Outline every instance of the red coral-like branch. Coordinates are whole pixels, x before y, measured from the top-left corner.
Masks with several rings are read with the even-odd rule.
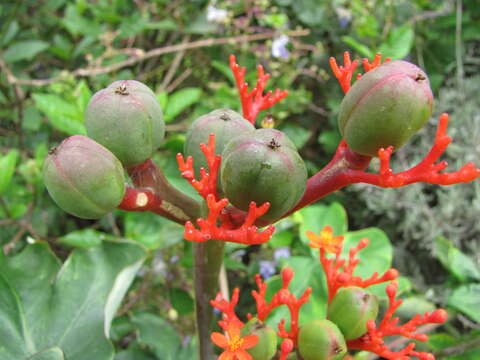
[[[210,240],[218,240],[244,244],[250,245],[263,243],[268,241],[271,237],[274,231],[274,226],[271,225],[259,233],[257,226],[253,225],[257,218],[261,217],[268,209],[269,205],[267,202],[258,208],[254,202],[250,203],[249,210],[243,224],[239,227],[235,229],[231,229],[227,218],[223,212],[228,203],[228,199],[223,199],[216,201],[212,193],[207,196],[207,205],[209,209],[209,213],[207,219],[201,218],[197,219],[198,229],[189,220],[185,224],[184,236],[186,240],[198,242],[202,242]],[[221,225],[217,225],[220,221]]]
[[[281,349],[280,356],[279,360],[286,360],[287,356],[292,352],[294,348],[294,344],[292,340],[288,339],[284,339],[281,344]]]
[[[426,352],[418,352],[414,350],[415,343],[410,343],[404,348],[398,351],[392,351],[384,343],[384,336],[399,335],[420,341],[428,341],[427,335],[422,333],[416,333],[418,326],[429,323],[444,323],[447,318],[447,312],[441,308],[430,313],[428,312],[423,315],[418,314],[403,325],[398,325],[399,317],[393,317],[395,312],[402,303],[402,300],[396,300],[398,284],[395,281],[387,286],[386,290],[389,300],[389,306],[380,325],[376,327],[375,322],[371,320],[367,324],[368,330],[366,334],[357,339],[348,341],[347,344],[349,349],[362,350],[369,351],[389,360],[409,360],[412,355],[422,360],[433,360],[435,356]]]
[[[299,312],[302,305],[308,302],[312,290],[311,288],[307,288],[301,297],[297,299],[295,295],[288,289],[290,283],[294,275],[294,271],[290,268],[286,268],[281,272],[282,280],[282,287],[278,292],[274,294],[270,303],[266,302],[267,284],[262,281],[261,277],[258,273],[255,278],[258,287],[258,291],[254,290],[251,292],[256,302],[257,314],[259,320],[264,321],[273,309],[282,305],[286,305],[290,312],[290,331],[286,331],[285,324],[286,320],[282,319],[278,325],[279,331],[278,336],[289,339],[295,344],[297,343],[298,330],[299,326]]]
[[[357,253],[368,245],[369,240],[365,238],[360,240],[356,247],[350,249],[349,253],[348,262],[344,259],[341,259],[341,250],[335,253],[335,257],[330,259],[326,257],[326,252],[324,248],[320,248],[320,261],[324,270],[327,282],[328,292],[328,303],[330,303],[339,289],[343,287],[354,286],[365,288],[377,284],[393,280],[398,277],[398,271],[392,268],[388,270],[381,276],[376,272],[369,279],[362,279],[361,277],[353,275],[355,269],[359,263],[359,259],[356,258]]]
[[[182,177],[186,179],[197,191],[205,200],[210,193],[217,199],[217,193],[216,184],[221,161],[221,155],[215,155],[215,136],[213,133],[209,135],[209,141],[207,145],[201,143],[200,147],[207,161],[208,171],[202,167],[200,170],[200,180],[196,180],[193,165],[193,159],[190,155],[186,161],[181,153],[177,153],[177,161]]]
[[[215,299],[210,301],[211,305],[222,313],[223,313],[223,318],[218,323],[222,329],[227,330],[230,324],[240,328],[244,326],[243,322],[239,319],[235,312],[235,308],[238,303],[239,297],[239,289],[235,288],[232,295],[230,302],[222,296],[221,292],[218,293]]]
[[[379,174],[372,174],[361,171],[349,170],[348,175],[356,182],[362,182],[384,187],[399,187],[418,182],[424,182],[432,184],[447,185],[472,181],[480,176],[480,169],[476,168],[474,163],[467,163],[459,171],[439,173],[447,167],[447,162],[443,161],[436,163],[438,159],[445,151],[452,140],[446,133],[449,118],[447,113],[443,113],[440,118],[434,143],[430,151],[420,163],[408,170],[394,174],[390,167],[390,158],[393,151],[393,146],[386,149],[380,149],[378,153],[380,160],[380,169]]]
[[[221,155],[215,155],[215,135],[210,133],[208,145],[203,144],[199,145],[207,161],[208,171],[202,168],[200,171],[200,180],[195,179],[195,175],[193,165],[193,159],[190,155],[185,162],[183,154],[177,154],[177,160],[181,173],[206,201],[209,211],[207,219],[201,218],[196,220],[199,230],[188,220],[185,224],[184,238],[189,241],[202,242],[210,240],[218,240],[251,245],[267,242],[271,237],[274,231],[274,227],[270,226],[260,233],[258,227],[254,225],[255,221],[266,213],[270,205],[268,202],[257,207],[255,202],[251,202],[247,213],[243,221],[238,227],[234,228],[225,209],[228,204],[228,198],[217,200],[217,192],[216,188],[218,172],[221,162]]]
[[[270,108],[288,95],[288,91],[284,90],[275,89],[275,92],[269,91],[263,96],[263,92],[270,75],[264,73],[263,65],[258,65],[257,70],[258,73],[256,86],[249,92],[248,83],[245,82],[245,78],[246,68],[240,67],[236,62],[236,57],[232,54],[230,57],[230,67],[235,78],[242,105],[243,116],[253,124],[255,124],[256,117],[260,111]]]
[[[351,61],[349,52],[345,51],[343,55],[344,55],[344,65],[339,66],[334,58],[330,57],[329,61],[332,71],[339,82],[342,89],[344,93],[348,92],[351,86],[351,81],[354,73],[358,65],[358,60]],[[382,56],[380,53],[377,53],[374,58],[371,64],[368,59],[364,58],[362,62],[365,72],[367,72],[381,65],[382,64],[381,60]],[[391,58],[386,58],[384,62],[387,62],[391,60]],[[357,74],[357,79],[361,78],[361,74]]]

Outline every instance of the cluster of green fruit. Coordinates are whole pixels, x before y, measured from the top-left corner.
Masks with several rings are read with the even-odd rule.
[[[151,158],[163,140],[165,129],[161,108],[153,91],[139,81],[126,80],[115,82],[93,96],[87,108],[85,122],[88,136],[71,136],[51,151],[44,168],[45,183],[52,197],[65,211],[82,218],[99,218],[118,206],[122,201],[125,190],[124,168],[132,168]],[[270,209],[261,219],[271,222],[280,218],[295,206],[305,192],[307,181],[307,169],[291,140],[281,131],[274,129],[257,129],[239,114],[229,109],[219,109],[203,116],[194,121],[185,141],[185,154],[193,156],[195,169],[198,175],[199,169],[206,166],[206,161],[200,149],[200,143],[207,143],[210,134],[214,132],[216,140],[216,154],[222,154],[222,162],[218,187],[219,194],[228,198],[236,208],[247,211],[251,200],[260,205],[269,201]],[[339,128],[350,149],[362,155],[376,156],[379,148],[389,146],[400,147],[428,120],[432,109],[432,95],[426,74],[415,65],[402,61],[392,61],[385,64],[367,73],[349,90],[342,103],[339,116]]]
[[[346,355],[347,349],[346,341],[356,339],[367,332],[367,321],[375,321],[379,310],[378,298],[364,289],[357,287],[346,287],[340,289],[332,300],[328,307],[327,319],[311,321],[302,325],[298,330],[297,351],[286,358],[292,360],[341,360]],[[271,360],[277,352],[277,337],[275,331],[267,325],[254,318],[248,322],[242,330],[243,335],[253,334],[258,336],[259,340],[256,346],[247,350],[254,360]]]

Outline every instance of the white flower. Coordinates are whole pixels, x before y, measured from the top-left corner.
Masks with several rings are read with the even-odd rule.
[[[271,52],[273,57],[280,58],[288,58],[289,56],[289,52],[285,45],[287,45],[289,41],[289,37],[286,35],[281,35],[281,36],[274,39],[272,43]]]
[[[209,5],[207,9],[207,21],[211,23],[223,23],[227,17],[228,15],[228,11],[224,9],[219,9],[212,5]]]

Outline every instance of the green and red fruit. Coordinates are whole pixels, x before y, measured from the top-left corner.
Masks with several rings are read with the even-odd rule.
[[[342,360],[347,351],[347,347],[344,337],[338,327],[332,322],[328,320],[314,320],[301,326],[299,330],[298,339],[298,350],[303,360]]]
[[[78,217],[88,219],[96,219],[102,217],[120,204],[124,196],[125,188],[124,170],[119,160],[106,148],[85,136],[76,135],[66,139],[56,148],[51,150],[45,161],[43,171],[45,184],[50,195],[60,208],[69,213]]]
[[[165,127],[161,109],[154,93],[146,85],[134,80],[119,80],[94,94],[88,105],[85,115],[85,123],[88,135],[90,137],[107,148],[128,168],[138,165],[150,158],[160,145],[164,138]]]
[[[283,132],[273,129],[259,129],[255,131],[234,137],[226,146],[222,154],[221,177],[222,188],[226,196],[234,206],[242,210],[247,210],[251,201],[255,201],[258,206],[268,201],[271,205],[268,211],[261,219],[271,221],[279,218],[295,206],[302,196],[306,188],[307,174],[306,166],[297,151],[294,145]]]
[[[351,149],[358,153],[369,156],[377,156],[379,149],[393,146],[397,150],[426,123],[432,112],[433,97],[428,78],[424,71],[415,65],[405,61],[398,60],[385,63],[363,75],[350,89],[342,101],[338,121],[340,132]]]
[[[190,129],[187,134],[184,149],[185,156],[192,156],[194,160],[194,165],[195,171],[198,177],[200,168],[206,168],[207,164],[205,157],[200,148],[200,143],[208,144],[210,134],[215,133],[215,154],[222,154],[226,144],[235,136],[255,131],[255,127],[248,121],[235,111],[228,109],[217,109],[196,119],[192,124]]]
[[[359,287],[347,287],[339,289],[328,308],[328,318],[337,325],[344,335],[345,339],[350,340],[358,338],[367,332],[367,322],[370,320],[375,320],[378,314],[379,308],[378,298],[364,289]]]
[[[258,360],[271,360],[275,354],[277,350],[277,336],[275,332],[272,328],[256,318],[253,318],[242,328],[241,333],[242,337],[249,335],[256,335],[258,338],[258,343],[253,347],[246,351],[251,355],[253,359]]]

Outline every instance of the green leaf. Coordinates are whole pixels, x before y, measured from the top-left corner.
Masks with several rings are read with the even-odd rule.
[[[138,341],[150,347],[159,359],[166,360],[171,360],[176,359],[176,355],[180,351],[181,345],[181,336],[170,324],[158,316],[147,312],[135,314],[132,318],[132,321],[136,326],[138,330]]]
[[[0,196],[5,192],[11,181],[14,173],[16,164],[19,154],[17,150],[11,149],[7,154],[0,158]]]
[[[406,24],[402,26],[394,29],[389,33],[387,38],[385,42],[380,45],[379,50],[385,57],[391,57],[392,60],[401,59],[407,56],[412,48],[414,41],[414,31],[412,25]]]
[[[434,250],[435,254],[444,267],[458,280],[461,282],[466,282],[470,280],[480,280],[480,271],[478,267],[471,257],[468,256],[455,247],[451,241],[443,237],[438,237],[434,239]]]
[[[104,242],[101,246],[73,251],[63,265],[59,261],[51,251],[46,243],[36,243],[28,246],[20,253],[11,257],[7,257],[0,253],[0,348],[0,359],[5,360],[27,360],[33,355],[40,356],[39,351],[49,348],[48,359],[62,359],[59,351],[63,352],[65,359],[72,360],[94,359],[105,360],[113,358],[114,350],[107,337],[112,317],[137,271],[146,257],[146,250],[137,244],[128,242]]]
[[[14,21],[11,21],[1,39],[1,43],[3,46],[8,45],[9,42],[15,37],[18,32],[19,28],[18,22],[16,20],[12,20]]]
[[[194,308],[194,303],[193,299],[188,292],[182,289],[176,288],[171,288],[169,292],[170,302],[173,308],[181,315],[185,315],[193,312]]]
[[[86,130],[83,121],[83,112],[79,111],[76,105],[69,102],[56,95],[52,94],[34,93],[32,96],[35,102],[36,107],[46,115],[53,127],[69,135],[86,135]]]
[[[325,4],[321,4],[318,0],[297,0],[293,2],[293,9],[297,15],[299,19],[307,25],[314,27],[320,25],[325,21],[324,16],[326,11]]]
[[[89,228],[87,229],[79,230],[71,232],[66,235],[61,237],[58,239],[61,243],[75,247],[87,248],[97,246],[101,244],[104,234],[100,232],[95,231]]]
[[[367,58],[372,59],[375,55],[373,51],[367,46],[359,42],[352,37],[350,36],[342,36],[341,39],[344,43],[348,45],[355,51]]]
[[[60,348],[56,347],[52,348],[46,349],[39,352],[34,355],[27,360],[65,360],[63,352]]]
[[[178,115],[187,108],[192,105],[199,101],[202,95],[202,90],[198,88],[184,88],[172,94],[168,97],[168,101],[167,106],[165,110],[165,122],[171,122]]]
[[[463,285],[455,289],[449,297],[448,300],[448,305],[457,309],[465,314],[478,323],[480,323],[480,284],[471,284]]]
[[[88,86],[87,82],[85,80],[81,80],[77,86],[74,91],[74,95],[76,99],[77,109],[78,107],[78,113],[81,113],[83,118],[83,115],[89,102],[91,97],[92,97],[92,93]]]
[[[166,109],[168,102],[168,93],[165,91],[163,91],[156,95],[159,102],[162,110]]]
[[[141,243],[149,249],[161,249],[169,247],[183,240],[183,227],[180,225],[172,222],[153,213],[139,213],[131,212],[126,214],[125,221],[125,236],[130,239],[135,240]]]
[[[45,50],[49,47],[49,43],[39,40],[27,40],[23,41],[17,42],[12,45],[3,53],[3,57],[6,61],[11,63],[16,62],[22,60],[30,60],[34,58],[37,54]]]

